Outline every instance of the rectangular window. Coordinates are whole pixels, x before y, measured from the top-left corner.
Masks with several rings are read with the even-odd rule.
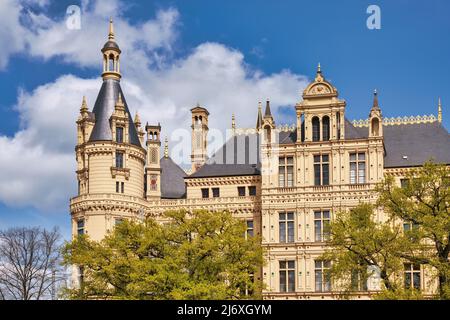
[[[202,198],[209,198],[209,189],[207,188],[202,188],[201,190],[202,194]]]
[[[122,127],[116,127],[116,142],[119,143],[123,143],[123,138],[124,128]]]
[[[320,242],[329,240],[329,234],[327,229],[330,221],[330,212],[331,211],[328,210],[324,211],[314,211],[314,222],[315,236],[315,240],[316,242]]]
[[[220,189],[218,188],[212,188],[212,193],[214,198],[219,197],[220,195]]]
[[[85,220],[83,219],[81,219],[77,221],[77,233],[78,235],[82,235],[85,234]]]
[[[124,164],[123,159],[123,154],[124,156],[123,152],[116,152],[116,167],[119,168],[123,168]]]
[[[330,277],[328,273],[328,269],[329,269],[331,265],[329,261],[317,260],[315,260],[315,291],[318,292],[327,292],[331,291],[331,282]]]
[[[239,187],[237,188],[238,190],[238,196],[243,197],[241,196],[245,196],[245,187]]]
[[[367,280],[364,279],[360,271],[352,271],[351,276],[351,287],[353,291],[368,291]]]
[[[365,167],[365,153],[351,153],[350,156],[350,184],[362,184],[366,182],[365,175],[366,170]]]
[[[116,193],[119,193],[120,191],[120,182],[116,181]]]
[[[254,233],[254,224],[253,220],[247,220],[246,223],[247,227],[246,232],[246,238],[249,237],[253,237]]]
[[[256,186],[250,186],[248,187],[249,191],[249,195],[252,196],[256,196]]]
[[[325,154],[323,155],[315,155],[314,158],[314,183],[316,186],[325,185],[329,185],[329,155]]]
[[[420,265],[418,264],[405,263],[404,266],[405,271],[404,276],[404,284],[406,289],[415,289],[420,290],[421,288],[421,278]]]
[[[279,262],[279,266],[280,292],[294,292],[295,290],[295,262],[296,261],[293,260],[289,261],[281,261]]]
[[[279,187],[293,187],[294,175],[294,164],[293,157],[280,157],[279,160]]]
[[[409,179],[400,179],[400,182],[401,188],[404,188],[402,189],[406,188],[409,182]]]
[[[121,193],[124,193],[124,182],[121,182]]]
[[[286,213],[279,213],[279,230],[280,242],[285,243],[289,243],[294,242],[294,213],[292,212],[288,212]]]

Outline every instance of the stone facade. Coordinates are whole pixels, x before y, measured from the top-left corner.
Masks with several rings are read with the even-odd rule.
[[[448,133],[441,125],[442,111],[440,102],[438,118],[433,116],[383,119],[376,91],[368,119],[352,123],[345,118],[346,102],[339,98],[337,89],[325,79],[319,66],[314,81],[304,90],[302,100],[295,105],[297,124],[290,126],[276,126],[268,100],[263,116],[261,102],[258,107],[256,128],[236,128],[233,115],[233,137],[208,160],[207,156],[208,110],[198,105],[192,109],[192,167],[188,175],[169,158],[167,143],[164,149],[164,156],[160,157],[160,124],[146,125],[144,134],[138,115],[133,122],[120,86],[120,50],[115,40],[111,22],[109,38],[102,51],[104,60],[103,85],[92,112],[88,111],[88,104],[83,100],[78,121],[78,142],[76,147],[78,194],[70,202],[73,235],[86,234],[99,241],[123,219],[139,220],[149,216],[159,218],[163,211],[175,209],[229,210],[237,217],[247,221],[249,233],[261,235],[265,254],[265,263],[259,278],[265,285],[263,292],[265,299],[328,299],[337,297],[337,290],[328,284],[322,273],[327,265],[317,260],[326,247],[326,236],[323,232],[323,227],[335,212],[355,207],[360,202],[375,202],[374,186],[388,174],[396,176],[398,184],[409,168],[420,165],[431,155],[438,161],[450,164],[450,143]],[[368,288],[354,293],[354,298],[367,298],[378,289],[376,279],[368,284]],[[420,272],[421,288],[430,294],[436,285],[428,283],[428,272],[422,268]],[[384,221],[384,213],[377,208],[377,219]],[[427,146],[426,152],[418,152],[423,146]],[[419,141],[415,140],[414,135],[419,135]]]

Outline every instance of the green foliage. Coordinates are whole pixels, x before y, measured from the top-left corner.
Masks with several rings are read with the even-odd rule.
[[[330,276],[342,288],[344,298],[355,289],[352,274],[358,274],[361,282],[366,281],[371,275],[369,265],[378,267],[382,284],[382,292],[374,298],[381,299],[419,299],[423,296],[417,291],[403,288],[403,263],[409,263],[426,265],[436,272],[439,285],[437,298],[450,299],[450,266],[449,262],[450,240],[450,185],[449,170],[447,166],[426,162],[424,166],[410,171],[405,178],[409,181],[402,187],[396,186],[392,177],[388,177],[377,186],[378,200],[377,206],[383,209],[387,217],[385,221],[376,220],[372,205],[362,204],[350,211],[337,213],[334,220],[329,224],[330,242],[331,248],[324,253],[323,258],[332,261]],[[402,226],[405,222],[412,226],[404,233]]]
[[[251,274],[258,274],[262,264],[262,251],[258,236],[245,239],[244,235],[246,227],[244,222],[235,218],[228,212],[195,211],[191,215],[185,211],[171,211],[164,214],[167,223],[162,224],[148,218],[144,223],[125,221],[117,226],[112,233],[100,242],[91,241],[85,237],[78,237],[66,246],[64,252],[65,264],[84,266],[84,279],[82,287],[68,292],[70,298],[149,299],[234,299],[259,298],[261,289],[258,281],[252,281]],[[250,296],[244,296],[245,288],[254,293]]]
[[[395,254],[402,245],[399,235],[399,231],[392,228],[391,224],[383,224],[375,222],[373,208],[370,204],[361,204],[349,211],[338,212],[335,217],[330,223],[328,228],[331,238],[329,242],[330,246],[322,256],[323,259],[332,261],[329,273],[332,280],[342,291],[344,297],[356,290],[361,290],[362,283],[367,283],[368,277],[375,276],[373,267],[377,268],[383,287],[389,290],[395,290],[400,286],[392,276],[402,268],[402,260]]]
[[[449,259],[450,247],[450,171],[448,166],[435,164],[427,161],[424,166],[411,171],[406,175],[407,183],[403,188],[396,187],[392,178],[386,179],[377,189],[379,196],[378,205],[382,206],[391,218],[410,223],[416,226],[405,234],[407,244],[399,255],[410,262],[432,266],[436,270],[439,284],[439,299],[450,299],[450,263]]]

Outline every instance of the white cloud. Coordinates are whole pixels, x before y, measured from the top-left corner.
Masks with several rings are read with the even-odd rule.
[[[210,126],[211,130],[230,128],[231,114],[236,113],[237,126],[250,127],[255,126],[258,101],[270,98],[274,115],[279,105],[292,105],[299,100],[299,92],[306,84],[306,78],[285,70],[275,74],[267,75],[247,65],[241,52],[218,43],[204,43],[195,48],[184,57],[173,60],[171,56],[173,46],[177,36],[178,11],[174,8],[159,11],[154,19],[135,25],[121,17],[116,17],[115,27],[119,44],[123,50],[121,63],[123,75],[122,86],[132,113],[139,110],[142,121],[153,123],[161,122],[163,134],[170,136],[180,128],[189,130],[190,122],[189,110],[198,102],[210,110]],[[82,97],[86,94],[90,110],[92,110],[102,79],[81,79],[75,76],[62,76],[52,83],[42,85],[31,92],[20,92],[16,108],[20,115],[22,129],[11,138],[0,136],[0,149],[8,156],[0,157],[0,167],[8,169],[0,181],[0,201],[9,205],[34,207],[47,210],[67,208],[69,198],[74,195],[76,186],[74,149],[76,134],[76,120]],[[66,30],[63,21],[46,21],[44,16],[39,18],[41,29],[27,36],[36,42],[30,47],[30,54],[44,58],[62,57],[63,61],[85,67],[97,67],[100,75],[101,58],[100,49],[105,41],[107,32],[106,20],[97,17],[120,6],[123,2],[115,1],[106,8],[99,8],[100,2],[83,1],[89,10],[84,12],[83,29],[78,33]],[[189,160],[185,153],[183,160]]]

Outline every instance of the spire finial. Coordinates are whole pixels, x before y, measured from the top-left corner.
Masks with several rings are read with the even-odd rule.
[[[138,128],[139,126],[140,128],[141,122],[138,112],[136,111],[134,122]]]
[[[113,21],[112,17],[110,17],[109,26],[109,32],[108,39],[110,40],[114,40],[114,30]]]
[[[270,108],[270,102],[269,98],[267,98],[266,103],[265,116],[264,114],[265,119],[266,117],[270,117],[271,118],[272,116]]]
[[[83,96],[82,104],[80,110],[80,112],[83,116],[83,114],[87,114],[88,110],[86,99],[86,96]]]
[[[119,92],[118,97],[116,104],[116,106],[121,106],[125,105],[123,103],[122,96],[121,92]]]
[[[438,122],[441,123],[442,123],[442,110],[441,99],[439,96],[438,103]]]
[[[378,93],[376,88],[374,91],[374,97],[372,109],[379,109],[378,97]]]
[[[319,61],[317,69],[317,73],[321,73],[321,65]]]
[[[235,130],[236,128],[235,115],[236,114],[232,113],[232,129]]]
[[[261,129],[263,121],[262,116],[262,103],[260,100],[258,103],[258,112],[257,116],[256,129],[259,130]]]
[[[164,157],[167,158],[169,157],[168,144],[168,139],[166,135],[165,139],[164,150]]]

